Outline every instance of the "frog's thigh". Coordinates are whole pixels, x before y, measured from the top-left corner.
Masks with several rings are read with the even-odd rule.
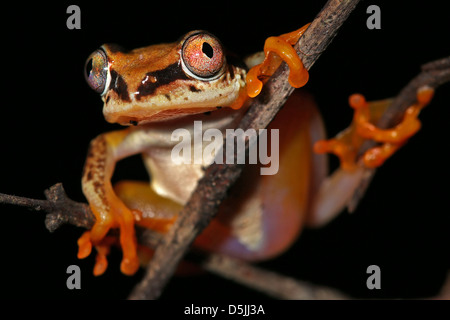
[[[260,260],[269,258],[281,253],[289,247],[297,238],[305,221],[310,195],[310,190],[326,176],[326,158],[322,155],[313,155],[312,150],[312,140],[322,139],[324,135],[323,125],[313,99],[300,91],[293,95],[271,124],[268,133],[269,138],[273,129],[279,129],[279,171],[273,175],[260,175],[260,165],[247,165],[243,173],[232,189],[226,201],[222,204],[218,216],[202,234],[197,240],[197,244],[205,249],[212,250],[247,260]]]
[[[173,201],[159,195],[153,190],[148,182],[134,181],[121,181],[115,184],[114,189],[116,193],[120,198],[130,209],[134,210],[135,216],[136,224],[154,230],[164,232],[168,230],[175,220],[182,207],[181,205]]]
[[[321,187],[312,201],[311,210],[308,216],[307,225],[313,227],[319,227],[329,222],[347,206],[359,186],[361,181],[364,176],[364,168],[359,167],[353,171],[349,172],[339,168],[322,183]]]

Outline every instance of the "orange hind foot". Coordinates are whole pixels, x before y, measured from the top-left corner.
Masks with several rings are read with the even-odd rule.
[[[375,126],[372,122],[376,122],[392,101],[391,99],[368,103],[362,94],[354,94],[349,97],[349,104],[354,110],[353,120],[349,127],[338,134],[335,138],[328,140],[322,140],[317,142],[314,147],[315,153],[332,153],[338,156],[340,160],[341,166],[344,170],[353,170],[356,166],[356,159],[358,151],[362,144],[366,140],[372,140],[381,144],[366,151],[363,156],[363,162],[366,168],[372,168],[379,167],[416,133],[420,129],[421,125],[418,116],[422,108],[426,106],[432,99],[434,92],[433,88],[423,87],[417,91],[417,101],[405,111],[402,121],[394,127],[390,129],[381,129]]]

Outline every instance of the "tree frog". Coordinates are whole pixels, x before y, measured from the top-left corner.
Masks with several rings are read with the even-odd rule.
[[[82,189],[96,218],[95,225],[78,239],[78,258],[88,257],[94,245],[97,252],[94,275],[105,273],[110,245],[119,244],[123,252],[121,271],[130,276],[139,268],[138,248],[135,232],[135,224],[164,233],[171,227],[178,213],[189,198],[210,160],[205,160],[201,163],[181,164],[171,161],[171,151],[177,142],[171,139],[172,132],[181,127],[193,132],[194,121],[202,121],[203,129],[215,128],[223,132],[228,128],[235,128],[246,111],[252,98],[258,95],[264,83],[284,60],[290,68],[289,82],[295,87],[302,87],[308,80],[308,73],[292,46],[308,27],[306,26],[283,36],[267,38],[263,52],[241,61],[226,51],[217,37],[206,31],[191,31],[173,43],[159,44],[127,51],[116,45],[106,44],[91,54],[86,63],[85,76],[90,87],[101,96],[104,104],[103,113],[107,122],[123,124],[126,129],[100,134],[91,142],[82,177]],[[279,170],[277,174],[264,176],[259,174],[259,165],[247,165],[242,175],[220,208],[218,215],[193,244],[201,249],[215,251],[252,261],[271,258],[286,250],[295,240],[305,224],[316,226],[324,224],[335,216],[346,204],[363,176],[364,165],[349,165],[348,156],[342,167],[328,178],[326,152],[339,153],[336,140],[325,141],[325,129],[313,98],[301,90],[292,96],[267,130],[279,129]],[[135,154],[142,154],[144,163],[150,175],[150,182],[122,181],[113,186],[111,180],[117,161]],[[370,120],[365,112],[369,104],[359,96],[350,103],[366,115],[357,117],[365,124]],[[110,235],[111,229],[119,229],[119,237]],[[359,130],[353,130],[351,134],[360,136]],[[346,144],[341,138],[340,145]],[[347,143],[347,151],[352,143]]]

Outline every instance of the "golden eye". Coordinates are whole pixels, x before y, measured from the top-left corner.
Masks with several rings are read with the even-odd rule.
[[[200,80],[211,80],[215,79],[221,75],[225,64],[225,58],[222,46],[219,40],[211,34],[204,32],[199,32],[188,37],[185,41],[182,47],[182,65],[188,75]]]
[[[85,78],[90,87],[95,91],[100,94],[104,94],[105,93],[109,76],[108,60],[106,54],[103,50],[99,49],[90,55],[86,62],[85,67]]]

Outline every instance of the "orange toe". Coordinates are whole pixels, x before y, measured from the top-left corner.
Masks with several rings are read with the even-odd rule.
[[[140,266],[138,257],[136,256],[132,258],[125,258],[125,256],[122,260],[120,268],[121,272],[125,274],[126,275],[134,275],[137,271],[139,267]]]
[[[93,270],[93,274],[96,276],[99,276],[103,274],[106,270],[108,266],[108,262],[106,256],[101,254],[97,254],[96,259],[95,265]]]
[[[78,240],[78,252],[77,256],[79,259],[83,259],[90,255],[90,254],[92,250],[92,244],[90,238],[90,231],[87,231],[83,233],[83,234]]]

